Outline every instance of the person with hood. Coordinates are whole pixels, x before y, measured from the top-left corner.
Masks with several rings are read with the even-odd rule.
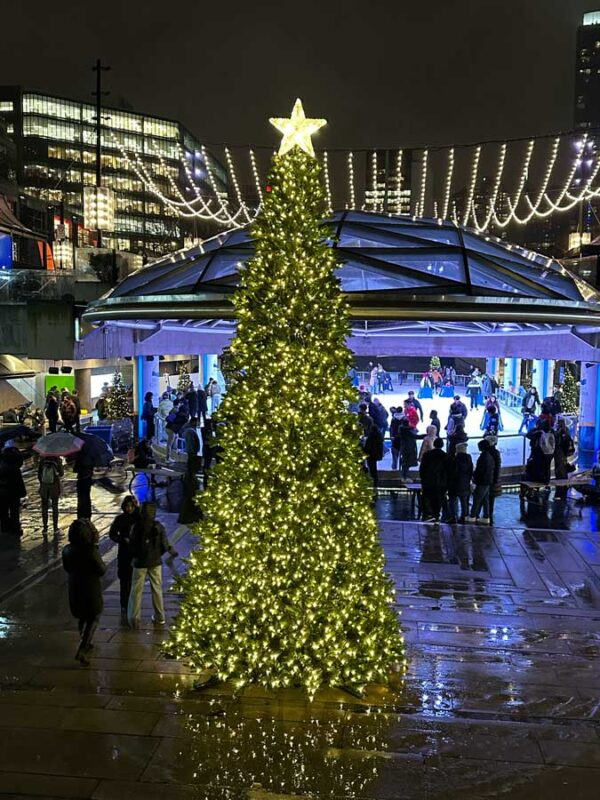
[[[489,451],[494,461],[494,467],[493,482],[489,494],[488,506],[489,508],[489,521],[490,525],[494,524],[494,509],[496,497],[500,495],[501,491],[501,454],[497,448],[498,440],[497,435],[485,436],[489,446]]]
[[[469,502],[471,490],[471,482],[473,474],[473,462],[468,450],[468,442],[461,442],[456,445],[455,454],[448,462],[448,491],[450,510],[450,517],[449,522],[463,524],[469,512]]]
[[[387,410],[383,405],[379,399],[376,396],[372,401],[369,407],[369,413],[374,422],[383,437],[384,437],[388,427],[388,422],[389,414]]]
[[[438,438],[437,433],[435,426],[431,425],[426,428],[426,433],[423,439],[419,453],[418,458],[419,463],[421,463],[424,455],[429,451],[433,449],[435,440]]]
[[[444,441],[439,437],[434,440],[432,448],[423,455],[420,466],[420,474],[422,489],[422,514],[424,521],[439,521],[440,516],[445,497],[447,487],[448,455],[443,451]]]
[[[452,458],[455,454],[457,445],[468,441],[468,436],[464,427],[464,422],[460,421],[460,418],[454,420],[454,424],[449,432],[447,437],[448,455]]]
[[[69,544],[63,548],[62,555],[63,566],[68,575],[68,586],[69,604],[72,615],[78,620],[80,640],[75,657],[84,667],[89,665],[88,655],[92,648],[92,640],[103,606],[101,578],[106,571],[106,567],[99,553],[98,546],[99,533],[88,519],[75,519],[69,529]]]
[[[132,580],[133,569],[132,564],[133,557],[132,546],[132,530],[135,523],[139,521],[140,513],[137,500],[133,495],[128,495],[123,500],[121,506],[121,513],[117,515],[113,521],[109,530],[109,538],[118,545],[117,562],[117,573],[120,584],[120,597],[121,619],[123,623],[127,623],[127,612]]]
[[[43,536],[47,536],[48,526],[49,507],[52,505],[53,528],[55,536],[59,531],[59,500],[61,493],[61,479],[64,475],[64,468],[60,457],[45,456],[40,459],[38,466],[38,470],[39,492],[41,500],[42,519],[43,527]]]
[[[495,464],[493,456],[490,451],[490,444],[486,439],[482,439],[478,444],[478,448],[480,452],[473,475],[473,479],[475,486],[470,517],[467,517],[466,522],[480,522],[483,524],[489,524],[489,495],[494,482]],[[479,519],[479,514],[483,508],[483,516]]]
[[[187,404],[189,415],[191,419],[197,420],[198,416],[198,394],[195,387],[193,383],[190,383],[188,390],[185,395],[184,398]]]
[[[162,590],[162,557],[166,552],[173,558],[178,555],[174,548],[169,544],[164,526],[156,520],[156,504],[149,502],[144,502],[141,507],[140,516],[133,526],[131,537],[132,564],[133,566],[131,590],[128,605],[128,619],[130,627],[135,628],[139,627],[143,591],[146,578],[150,581],[154,614],[151,620],[156,624],[161,625],[165,624],[165,620]]]
[[[18,449],[12,446],[5,446],[0,455],[0,532],[21,537],[23,532],[20,519],[21,501],[27,493],[21,471],[23,459]]]
[[[403,417],[400,421],[397,435],[394,440],[393,445],[399,452],[399,460],[402,479],[406,480],[408,476],[410,468],[418,465],[417,450],[417,441],[418,435],[415,429],[411,427],[407,418]]]

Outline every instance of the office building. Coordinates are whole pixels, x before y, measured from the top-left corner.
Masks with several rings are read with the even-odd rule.
[[[146,171],[160,194],[181,203],[182,197],[193,198],[186,172],[190,174],[202,193],[214,194],[200,144],[182,124],[176,121],[109,107],[102,107],[102,185],[114,191],[114,229],[102,235],[102,246],[152,256],[166,253],[182,247],[186,236],[215,233],[209,228],[191,227],[154,192],[148,190],[148,184],[136,172]],[[69,215],[84,215],[84,187],[96,185],[96,105],[24,90],[17,86],[0,86],[0,121],[16,145],[16,179],[24,194],[42,199]],[[226,193],[226,170],[209,154],[209,167],[218,193]],[[77,244],[98,244],[95,232],[82,229],[76,234],[84,240]]]
[[[575,126],[582,128],[594,127],[600,125],[600,11],[594,11],[584,14],[581,24],[577,31],[576,56],[575,104]]]
[[[411,190],[412,150],[374,150],[366,154],[365,210],[398,214],[411,214]]]

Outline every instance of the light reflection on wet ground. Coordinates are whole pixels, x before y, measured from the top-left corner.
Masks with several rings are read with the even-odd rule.
[[[401,691],[372,689],[363,701],[335,689],[323,690],[311,705],[297,692],[268,693],[252,687],[237,699],[223,686],[196,693],[184,665],[160,657],[161,634],[148,624],[136,633],[120,627],[115,564],[107,545],[106,605],[90,669],[82,669],[72,660],[76,636],[68,611],[62,570],[49,571],[28,588],[5,599],[0,610],[0,728],[0,791],[9,796],[146,800],[180,798],[219,800],[286,798],[441,799],[493,797],[563,799],[567,792],[583,800],[598,796],[600,766],[600,540],[588,511],[569,528],[520,527],[515,520],[496,529],[440,527],[383,519],[382,537],[409,648],[409,669]],[[23,544],[22,573],[40,562],[39,547],[58,552],[61,542],[45,545],[33,540]],[[120,498],[95,495],[100,522],[108,522]],[[183,556],[192,545],[192,538],[184,534],[176,546]],[[177,598],[171,595],[166,603],[169,618],[176,612]],[[391,517],[388,501],[380,504],[381,517]],[[149,598],[145,597],[145,615],[150,618]],[[173,518],[166,518],[171,532],[176,528]],[[511,499],[499,516],[508,515]],[[1,553],[8,574],[8,555]]]

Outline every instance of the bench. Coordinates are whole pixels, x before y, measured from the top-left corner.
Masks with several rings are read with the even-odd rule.
[[[547,489],[549,494],[552,488],[574,488],[589,483],[589,471],[586,472],[574,473],[568,478],[564,479],[552,479],[547,483],[528,481],[521,481],[519,495],[521,505],[523,505],[524,501],[529,493],[533,491],[539,492],[542,489]]]

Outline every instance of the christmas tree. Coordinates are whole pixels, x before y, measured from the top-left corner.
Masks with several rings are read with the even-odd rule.
[[[105,410],[106,418],[111,421],[122,419],[130,416],[131,410],[130,398],[129,393],[123,381],[122,373],[117,369],[113,376],[113,381],[108,390],[105,406]]]
[[[187,362],[183,362],[180,366],[178,370],[178,376],[179,374],[178,382],[177,391],[185,394],[188,390],[191,382],[190,375]]]
[[[230,352],[232,366],[242,377],[233,384],[220,409],[222,458],[201,501],[205,519],[199,529],[203,546],[191,555],[188,573],[179,584],[184,596],[168,649],[200,669],[211,668],[220,680],[232,680],[237,687],[256,682],[268,687],[303,686],[311,696],[322,685],[341,685],[359,690],[368,682],[387,681],[392,665],[404,662],[404,646],[393,604],[393,585],[384,571],[384,558],[372,505],[372,488],[364,477],[356,418],[346,409],[352,391],[347,373],[353,359],[344,342],[349,330],[347,305],[334,272],[339,266],[335,252],[326,242],[331,233],[319,224],[326,207],[320,172],[309,137],[318,121],[306,120],[298,100],[291,119],[275,121],[285,133],[279,155],[275,156],[262,212],[254,228],[255,256],[242,273],[235,303],[239,327]]]
[[[560,397],[563,413],[577,413],[579,409],[579,389],[574,374],[569,366],[565,365],[564,377],[563,384],[561,388]]]
[[[429,367],[430,371],[437,370],[435,369],[440,370],[441,368],[441,362],[439,357],[437,356],[432,356],[430,360],[430,362]]]

